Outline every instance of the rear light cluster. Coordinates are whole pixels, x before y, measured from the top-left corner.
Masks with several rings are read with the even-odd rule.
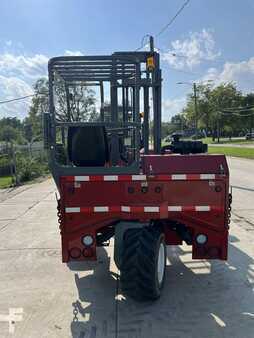
[[[79,259],[81,256],[86,257],[92,257],[93,255],[93,250],[92,245],[94,244],[94,240],[93,236],[89,235],[86,235],[82,237],[81,242],[85,248],[83,249],[76,247],[71,248],[69,251],[70,257],[73,259]]]
[[[71,258],[76,259],[80,258],[81,254],[81,249],[76,247],[72,248],[71,248],[69,252]]]
[[[82,241],[81,239],[83,245],[86,246],[90,246],[92,245],[94,241],[92,236],[90,235],[86,235],[82,237]]]
[[[208,235],[203,234],[199,234],[196,236],[196,240],[197,244],[202,245],[206,244],[208,239],[207,236]]]
[[[195,258],[210,259],[221,259],[221,248],[217,247],[208,247],[199,245],[195,250]]]
[[[92,257],[94,255],[93,248],[89,247],[83,249],[83,250],[79,248],[75,247],[69,250],[69,254],[72,259],[78,259],[82,256],[87,258],[88,257]]]

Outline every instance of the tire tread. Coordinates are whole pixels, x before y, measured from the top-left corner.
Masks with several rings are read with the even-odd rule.
[[[145,227],[143,228],[127,230],[124,237],[123,246],[123,252],[121,268],[121,277],[120,275],[121,287],[123,293],[139,301],[150,300],[156,300],[160,295],[160,291],[155,284],[155,269],[157,269],[157,258],[156,253],[158,242],[163,235],[159,228],[152,227]]]

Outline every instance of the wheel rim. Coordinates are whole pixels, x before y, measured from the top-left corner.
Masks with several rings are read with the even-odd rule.
[[[160,243],[158,258],[157,269],[158,280],[159,284],[161,284],[163,280],[165,267],[165,247],[163,243]]]

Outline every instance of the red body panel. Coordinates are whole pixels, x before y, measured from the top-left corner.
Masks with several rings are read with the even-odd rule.
[[[95,243],[87,252],[80,239],[87,233],[95,237],[100,230],[115,221],[122,220],[136,220],[140,221],[161,220],[164,228],[167,244],[182,244],[181,238],[167,226],[167,222],[172,221],[181,223],[187,226],[193,237],[193,258],[212,258],[227,259],[228,223],[228,198],[229,180],[228,169],[225,157],[221,155],[188,155],[184,156],[172,155],[143,155],[142,160],[142,169],[140,175],[122,175],[61,177],[60,190],[61,229],[63,256],[64,263],[70,260],[96,259],[96,248]],[[202,247],[196,244],[195,237],[200,233],[207,234],[208,242]]]

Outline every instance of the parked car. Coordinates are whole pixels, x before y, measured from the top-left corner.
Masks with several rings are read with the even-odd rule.
[[[254,133],[247,133],[245,136],[246,140],[250,140],[254,139]]]

